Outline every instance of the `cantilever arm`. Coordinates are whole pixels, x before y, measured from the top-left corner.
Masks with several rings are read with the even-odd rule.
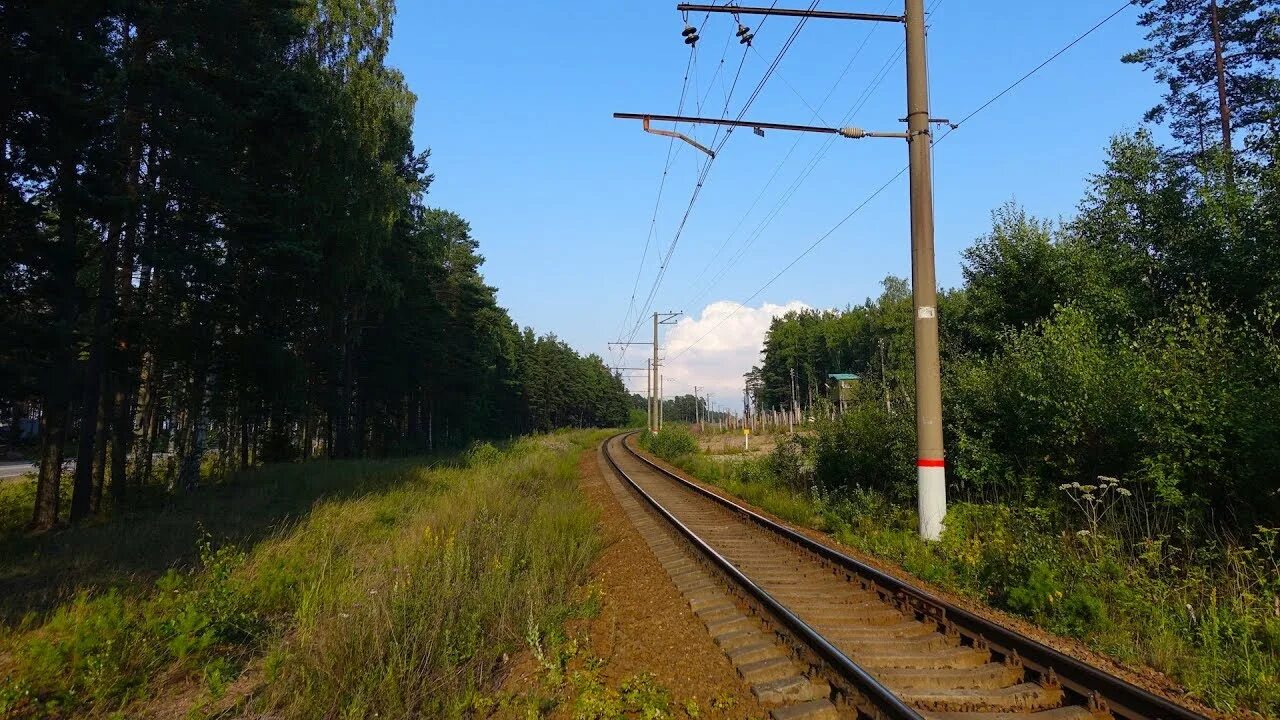
[[[687,136],[681,133],[673,131],[654,129],[650,127],[650,118],[646,116],[642,118],[644,131],[653,134],[676,138],[686,142],[710,156],[711,158],[715,158],[715,153],[711,150]]]

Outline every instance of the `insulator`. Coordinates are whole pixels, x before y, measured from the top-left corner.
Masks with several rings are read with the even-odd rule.
[[[740,39],[740,44],[748,45],[749,46],[754,38],[754,34],[747,34]]]
[[[696,34],[697,29],[690,25],[686,25],[681,34],[686,37]]]
[[[744,37],[749,33],[749,29],[743,24],[739,23],[736,33],[738,37]]]
[[[696,45],[696,44],[700,38],[696,33],[690,35],[685,38],[685,44],[692,46]]]

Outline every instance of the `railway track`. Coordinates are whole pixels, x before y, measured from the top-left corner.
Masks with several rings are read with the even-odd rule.
[[[1129,720],[1205,720],[1203,716],[911,586],[679,477],[630,449],[623,434],[606,441],[602,453],[635,504],[648,512],[643,532],[678,587],[762,703],[772,706],[777,720],[863,716],[896,720],[1087,720],[1122,718]]]

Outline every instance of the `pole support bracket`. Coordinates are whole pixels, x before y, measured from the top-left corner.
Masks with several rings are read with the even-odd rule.
[[[673,131],[654,129],[650,127],[650,117],[646,116],[642,118],[643,130],[649,133],[679,139],[691,145],[714,159],[716,153],[684,134]]]

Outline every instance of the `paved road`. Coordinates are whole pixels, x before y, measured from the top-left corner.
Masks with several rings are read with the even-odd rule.
[[[0,479],[7,479],[16,478],[27,473],[36,471],[37,467],[30,463],[23,461],[14,462],[12,461],[0,461]]]

